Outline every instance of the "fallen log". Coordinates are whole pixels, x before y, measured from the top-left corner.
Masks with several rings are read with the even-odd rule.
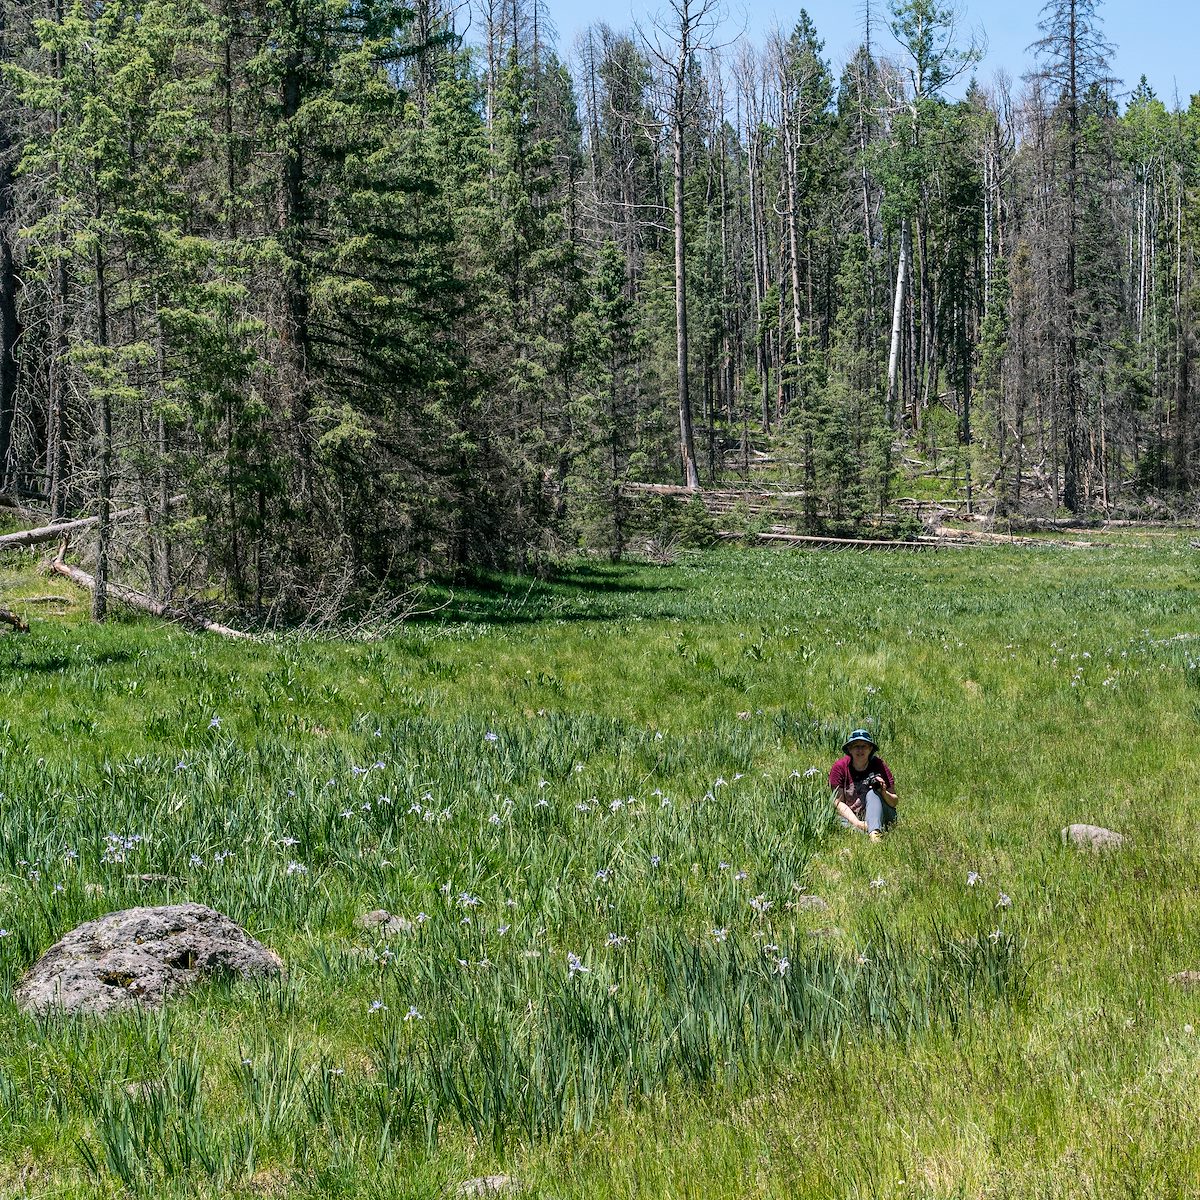
[[[715,498],[732,500],[763,501],[782,499],[801,499],[804,495],[803,491],[789,490],[768,490],[744,488],[715,488],[711,489],[689,488],[683,485],[659,484],[626,481],[619,485],[622,493],[631,497],[635,495],[662,495],[700,498],[702,501]]]
[[[969,530],[943,526],[938,528],[937,535],[944,544],[988,544],[1021,545],[1034,547],[1079,549],[1108,548],[1113,544],[1089,540],[1071,539],[1051,539],[1001,533],[985,530]]]
[[[133,608],[159,617],[230,638],[252,640],[252,635],[193,615],[157,601],[140,591],[121,585],[109,582],[107,586],[108,594]],[[52,563],[52,570],[89,591],[94,591],[96,584],[94,577],[64,561],[61,555]]]
[[[945,544],[938,539],[928,537],[906,540],[861,539],[814,535],[802,535],[779,532],[765,532],[754,534],[747,534],[730,531],[719,531],[716,536],[733,540],[744,540],[748,538],[792,544],[870,549],[935,549]]]
[[[0,550],[4,549],[19,548],[56,540],[81,530],[89,528],[99,523],[100,517],[94,516],[39,527],[0,536]],[[143,508],[135,507],[112,512],[109,519],[114,522],[131,518],[144,512]],[[185,497],[177,496],[169,500],[169,505],[180,503]]]
[[[29,628],[26,622],[15,613],[5,607],[0,606],[0,622],[6,623],[12,626],[16,631],[25,633],[29,632]]]

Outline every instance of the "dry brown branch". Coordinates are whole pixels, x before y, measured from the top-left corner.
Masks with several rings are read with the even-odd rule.
[[[12,626],[17,632],[27,633],[29,630],[27,623],[15,613],[5,607],[0,606],[0,622],[6,623]]]

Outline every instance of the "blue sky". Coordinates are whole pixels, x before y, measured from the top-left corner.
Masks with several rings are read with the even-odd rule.
[[[1127,92],[1144,73],[1155,90],[1170,107],[1176,94],[1185,105],[1193,93],[1200,92],[1200,0],[1109,0],[1100,7],[1105,35],[1117,48],[1111,65]],[[804,4],[753,0],[725,0],[729,32],[744,27],[756,40],[775,23],[789,28],[801,6],[807,8],[836,69],[847,59],[861,38],[863,0],[805,0]],[[983,31],[989,48],[977,74],[986,83],[997,70],[1006,70],[1015,81],[1032,64],[1025,48],[1040,36],[1036,27],[1043,0],[959,0],[961,27]],[[576,35],[593,21],[604,21],[616,28],[628,27],[635,17],[643,17],[656,9],[653,0],[546,0],[549,12],[558,29],[560,53],[568,54]],[[890,51],[892,40],[880,20],[881,46]],[[872,0],[877,13],[884,13],[886,0]]]

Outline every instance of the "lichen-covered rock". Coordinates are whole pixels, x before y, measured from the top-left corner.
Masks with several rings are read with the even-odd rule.
[[[1123,835],[1108,829],[1088,824],[1072,824],[1062,830],[1063,845],[1069,844],[1081,849],[1095,850],[1116,848],[1121,846],[1125,840]]]
[[[13,999],[24,1011],[106,1014],[139,1006],[155,1007],[204,978],[225,975],[248,977],[275,975],[284,969],[280,956],[250,936],[230,918],[201,904],[183,904],[122,910],[85,923],[63,937],[39,959],[13,990]]]

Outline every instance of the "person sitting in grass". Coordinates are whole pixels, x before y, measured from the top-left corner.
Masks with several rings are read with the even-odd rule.
[[[867,833],[872,841],[881,840],[884,830],[890,828],[897,819],[896,806],[898,799],[892,774],[886,763],[877,753],[877,744],[867,729],[857,729],[852,732],[842,748],[845,754],[832,765],[829,777],[836,811],[844,824]]]

